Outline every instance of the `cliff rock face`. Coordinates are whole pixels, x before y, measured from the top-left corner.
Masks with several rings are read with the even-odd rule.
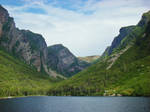
[[[142,18],[137,25],[133,26],[124,27],[120,29],[120,32],[118,36],[114,38],[113,42],[112,42],[111,46],[108,46],[105,50],[101,57],[101,59],[111,55],[114,53],[117,54],[119,54],[120,51],[124,49],[129,48],[129,46],[131,47],[135,42],[137,38],[141,36],[141,35],[145,30],[146,26],[150,20],[150,11],[147,11],[149,12],[143,14]]]
[[[111,46],[107,47],[105,51],[102,56],[102,57],[111,55],[115,50],[124,48],[130,44],[143,32],[145,27],[148,23],[150,19],[150,11],[147,11],[149,12],[143,14],[142,18],[136,26],[132,26],[124,27],[120,29],[120,32],[118,36],[114,38],[113,42],[112,42]]]
[[[61,73],[65,76],[69,76],[73,75],[78,72],[82,70],[84,67],[79,65],[78,62],[78,61],[74,55],[66,48],[61,45],[56,45],[52,47],[52,46],[48,48],[46,43],[42,35],[34,33],[28,30],[20,30],[17,28],[16,27],[13,18],[9,16],[8,11],[1,6],[0,7],[0,47],[3,48],[9,52],[17,57],[18,57],[27,63],[36,67],[38,71],[40,71],[48,73],[50,75],[55,77],[60,76],[57,72]],[[52,50],[53,52],[49,51]]]
[[[57,72],[62,74],[66,76],[67,77],[71,76],[78,72],[82,70],[87,66],[88,66],[88,63],[85,63],[78,60],[67,48],[60,44],[56,44],[58,45],[49,46],[48,49],[48,58],[47,62],[48,66],[52,68],[52,69],[57,71]]]
[[[45,61],[47,57],[47,46],[45,42],[45,41],[41,35],[33,33],[29,31],[24,30],[20,30],[16,28],[13,18],[9,17],[8,11],[1,7],[0,8],[0,46],[4,48],[8,51],[24,60],[26,63],[34,65],[37,69],[39,71],[41,71],[42,65],[43,64],[45,64]]]
[[[106,52],[108,56],[109,55],[112,53],[115,48],[119,47],[119,45],[120,45],[122,40],[128,35],[132,32],[135,27],[136,26],[128,26],[130,27],[125,27],[121,28],[119,32],[121,33],[116,37],[115,38],[112,43],[110,47],[106,48],[106,51],[105,51],[103,55],[107,55],[105,54]]]
[[[148,23],[150,19],[150,11],[147,12],[142,15],[142,18],[138,24],[138,26],[143,27],[148,24]]]

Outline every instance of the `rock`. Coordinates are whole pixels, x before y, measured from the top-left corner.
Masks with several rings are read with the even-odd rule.
[[[117,96],[123,96],[121,94],[117,94]]]
[[[143,27],[147,24],[148,24],[148,23],[150,19],[150,11],[148,11],[148,12],[143,14],[142,18],[138,24],[138,26]]]
[[[115,92],[114,94],[110,95],[111,96],[116,96]]]

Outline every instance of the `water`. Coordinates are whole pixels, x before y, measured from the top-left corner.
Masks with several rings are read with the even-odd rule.
[[[38,97],[34,97],[20,98],[8,99],[4,99],[0,100],[0,112],[150,112],[150,98],[142,97],[62,97],[44,96],[40,96]]]

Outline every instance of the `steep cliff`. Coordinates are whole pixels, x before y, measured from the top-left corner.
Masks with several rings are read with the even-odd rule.
[[[47,62],[48,66],[54,70],[58,71],[57,72],[62,74],[67,77],[71,76],[82,70],[89,65],[88,63],[81,61],[77,60],[79,59],[77,58],[70,52],[68,48],[65,47],[61,44],[56,44],[58,45],[49,46],[48,49],[48,58]]]
[[[13,18],[9,17],[9,15],[7,11],[3,8],[0,5],[0,27],[1,31],[0,40],[0,46],[4,48],[8,51],[15,55],[15,56],[19,57],[25,61],[26,63],[34,65],[37,69],[39,71],[41,71],[42,67],[42,64],[45,64],[45,61],[47,57],[47,46],[44,39],[41,35],[33,33],[30,31],[22,30],[18,30],[20,29],[16,28]]]
[[[126,37],[132,33],[132,32],[135,28],[135,26],[127,26],[129,27],[125,27],[121,28],[119,32],[121,33],[116,37],[114,39],[111,45],[112,46],[110,46],[107,48],[102,56],[109,55],[111,55],[113,51],[122,46],[123,45],[122,41],[124,41],[122,40],[126,38],[124,37]],[[124,44],[130,44],[127,42],[125,43]],[[131,36],[130,37],[131,39]]]
[[[116,51],[121,49],[129,45],[130,45],[135,42],[136,37],[138,37],[144,30],[145,25],[147,24],[150,18],[150,15],[149,14],[150,12],[147,12],[146,14],[145,12],[142,16],[142,18],[136,26],[129,26],[121,28],[119,32],[120,32],[118,36],[114,38],[113,42],[112,42],[111,46],[107,47],[105,51],[102,55],[102,57],[110,56],[113,52],[117,52]]]

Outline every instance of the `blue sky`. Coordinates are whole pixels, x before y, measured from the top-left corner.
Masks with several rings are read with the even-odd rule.
[[[58,44],[62,43],[62,44],[70,49],[76,56],[80,56],[99,55],[103,52],[108,45],[110,45],[114,37],[117,36],[121,27],[131,25],[136,25],[140,19],[142,14],[150,9],[150,0],[0,0],[0,4],[1,4],[10,12],[10,16],[14,17],[15,22],[17,27],[21,29],[28,29],[34,32],[42,34],[46,41],[48,45]]]

